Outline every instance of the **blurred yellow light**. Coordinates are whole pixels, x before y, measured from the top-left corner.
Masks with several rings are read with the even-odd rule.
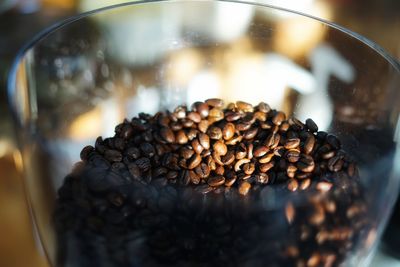
[[[83,140],[95,137],[101,132],[102,128],[101,121],[102,123],[102,114],[99,108],[94,109],[81,115],[75,119],[72,123],[69,128],[69,134],[70,138],[77,140]]]

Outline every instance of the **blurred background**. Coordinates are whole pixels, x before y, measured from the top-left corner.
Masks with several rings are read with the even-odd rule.
[[[24,197],[23,181],[21,175],[21,161],[16,145],[15,135],[10,112],[7,105],[6,92],[6,83],[8,71],[12,61],[20,47],[43,29],[52,24],[79,13],[105,6],[130,1],[112,0],[0,0],[0,165],[0,266],[9,267],[43,267],[47,265],[32,228],[27,204]],[[396,0],[257,0],[256,2],[276,5],[295,10],[328,20],[348,28],[376,42],[390,53],[394,57],[400,60],[400,1]],[[312,45],[313,39],[317,38],[318,32],[311,29],[307,32],[301,31],[289,32],[281,38],[282,43],[276,44],[281,47],[282,53],[293,58],[308,46]],[[400,266],[400,262],[380,250],[372,265],[385,267]],[[224,22],[233,15],[222,11],[215,23]],[[287,45],[292,40],[302,40],[301,44],[295,47]],[[223,27],[223,23],[215,27]],[[248,12],[244,10],[239,12]]]

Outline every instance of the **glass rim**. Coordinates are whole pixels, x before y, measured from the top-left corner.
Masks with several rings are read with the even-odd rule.
[[[40,31],[32,38],[25,43],[18,51],[11,64],[7,77],[7,93],[9,104],[12,103],[13,97],[15,93],[16,77],[19,64],[21,60],[28,50],[34,47],[38,43],[59,30],[68,25],[87,17],[111,10],[115,10],[122,7],[147,4],[161,3],[182,2],[213,2],[230,3],[247,5],[275,10],[286,13],[289,13],[321,23],[334,29],[342,32],[348,36],[357,40],[364,45],[365,45],[384,58],[397,72],[400,76],[400,62],[378,44],[364,36],[338,24],[332,22],[303,12],[268,4],[257,3],[239,0],[139,0],[141,1],[128,2],[107,6],[81,13],[64,19],[51,25]],[[11,104],[11,108],[13,111],[13,107]]]

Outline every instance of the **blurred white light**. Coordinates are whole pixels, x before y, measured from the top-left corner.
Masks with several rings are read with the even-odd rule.
[[[215,98],[220,97],[220,82],[217,75],[211,71],[204,71],[197,74],[190,82],[188,86],[188,90],[187,101],[189,104],[198,101],[203,101],[209,98]]]

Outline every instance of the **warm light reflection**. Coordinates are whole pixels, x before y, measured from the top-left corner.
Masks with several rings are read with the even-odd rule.
[[[70,138],[77,140],[83,140],[92,138],[97,136],[99,132],[100,132],[102,128],[101,123],[101,112],[100,108],[95,108],[83,114],[82,114],[75,119],[71,124],[69,128],[69,134]]]

